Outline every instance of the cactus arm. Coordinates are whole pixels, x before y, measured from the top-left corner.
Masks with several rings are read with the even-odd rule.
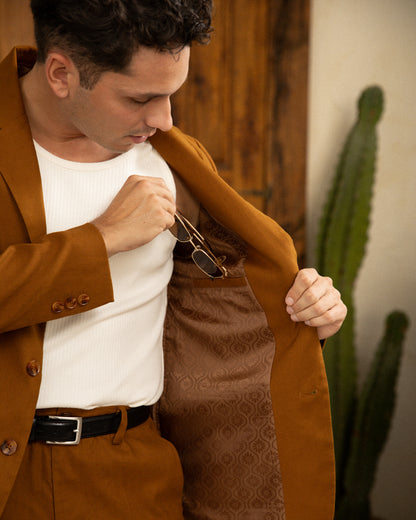
[[[328,250],[329,243],[339,236],[338,244],[345,247],[343,232],[349,229],[348,221],[334,222],[336,215],[351,208],[354,200],[349,189],[348,194],[344,192],[345,188],[352,187],[359,187],[360,180],[364,175],[371,178],[374,176],[375,137],[375,127],[381,116],[383,105],[383,95],[380,87],[368,87],[361,95],[358,104],[358,119],[348,136],[340,156],[332,186],[325,205],[321,219],[317,243],[317,265],[323,273],[327,268],[327,263],[335,255]],[[372,174],[368,175],[368,169],[373,170]]]
[[[369,221],[371,194],[371,188],[374,177],[374,163],[376,146],[375,129],[360,121],[355,127],[349,143],[348,153],[342,166],[343,174],[339,187],[337,199],[329,226],[326,243],[324,264],[327,272],[333,277],[335,285],[344,289],[344,291],[352,292],[354,280],[363,259]],[[367,188],[363,191],[361,187]]]
[[[405,314],[399,311],[394,311],[387,316],[384,336],[379,345],[364,384],[363,388],[357,407],[348,464],[346,469],[344,486],[345,494],[337,514],[336,520],[370,518],[369,495],[374,482],[378,458],[383,449],[391,423],[395,402],[395,391],[399,370],[405,334],[408,324],[408,319]]]
[[[345,251],[342,275],[342,286],[354,288],[354,284],[365,253],[365,249],[368,236],[368,231],[370,220],[371,202],[375,171],[375,159],[377,144],[375,128],[370,129],[363,129],[363,146],[361,151],[361,163],[359,168],[357,165],[358,175],[355,182],[355,199],[352,203],[353,207],[350,213],[349,229]]]
[[[352,285],[361,263],[367,238],[371,199],[371,190],[373,182],[375,169],[376,140],[375,127],[380,117],[383,104],[382,90],[377,87],[370,87],[365,90],[361,96],[358,103],[359,109],[358,120],[349,134],[340,157],[332,187],[322,216],[317,249],[317,264],[320,270],[333,277],[334,282],[343,284],[347,290],[352,291]],[[346,271],[350,274],[344,283],[343,277]]]
[[[326,243],[327,244],[329,229],[331,222],[335,204],[337,200],[343,173],[342,165],[345,164],[347,154],[350,147],[351,136],[354,132],[354,127],[348,136],[344,147],[339,159],[332,185],[328,194],[323,210],[320,222],[317,239],[317,250],[316,259],[318,271],[323,273],[326,272],[325,259]]]

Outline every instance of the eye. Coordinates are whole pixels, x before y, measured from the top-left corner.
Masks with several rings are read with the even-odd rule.
[[[150,101],[150,99],[146,99],[140,100],[142,99],[132,98],[132,97],[127,99],[129,99],[129,102],[133,103],[133,104],[141,106],[144,105]]]

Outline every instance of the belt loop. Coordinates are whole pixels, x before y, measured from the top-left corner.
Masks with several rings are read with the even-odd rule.
[[[112,444],[114,445],[118,445],[122,444],[127,427],[128,422],[127,413],[127,409],[124,405],[123,407],[118,408],[117,412],[121,412],[121,420],[118,429],[113,438]]]

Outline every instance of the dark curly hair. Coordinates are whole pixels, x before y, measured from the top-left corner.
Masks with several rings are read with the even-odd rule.
[[[31,4],[38,52],[38,61],[44,64],[48,51],[55,47],[67,52],[79,70],[81,86],[91,89],[104,71],[122,72],[128,66],[134,53],[142,46],[150,47],[163,51],[173,51],[195,43],[208,43],[211,29],[212,0],[31,0]]]

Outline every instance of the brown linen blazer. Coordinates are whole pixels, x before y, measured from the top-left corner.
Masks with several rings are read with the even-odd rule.
[[[155,419],[163,435],[173,442],[180,455],[185,475],[184,504],[185,518],[242,519],[329,520],[333,518],[335,487],[333,449],[328,390],[320,343],[314,329],[292,322],[285,311],[284,298],[297,272],[296,254],[290,237],[274,222],[247,203],[220,178],[210,157],[198,142],[174,128],[168,133],[156,133],[151,142],[200,203],[200,228],[218,255],[225,254],[230,277],[213,281],[206,279],[186,256],[175,254],[175,269],[168,291],[168,305],[164,338],[165,360],[165,391],[155,411]],[[0,515],[14,482],[30,432],[42,375],[42,347],[45,322],[98,307],[113,300],[112,285],[105,248],[100,234],[93,225],[87,224],[62,232],[47,235],[40,176],[35,152],[19,89],[18,77],[33,66],[36,52],[29,48],[13,49],[0,66]]]

